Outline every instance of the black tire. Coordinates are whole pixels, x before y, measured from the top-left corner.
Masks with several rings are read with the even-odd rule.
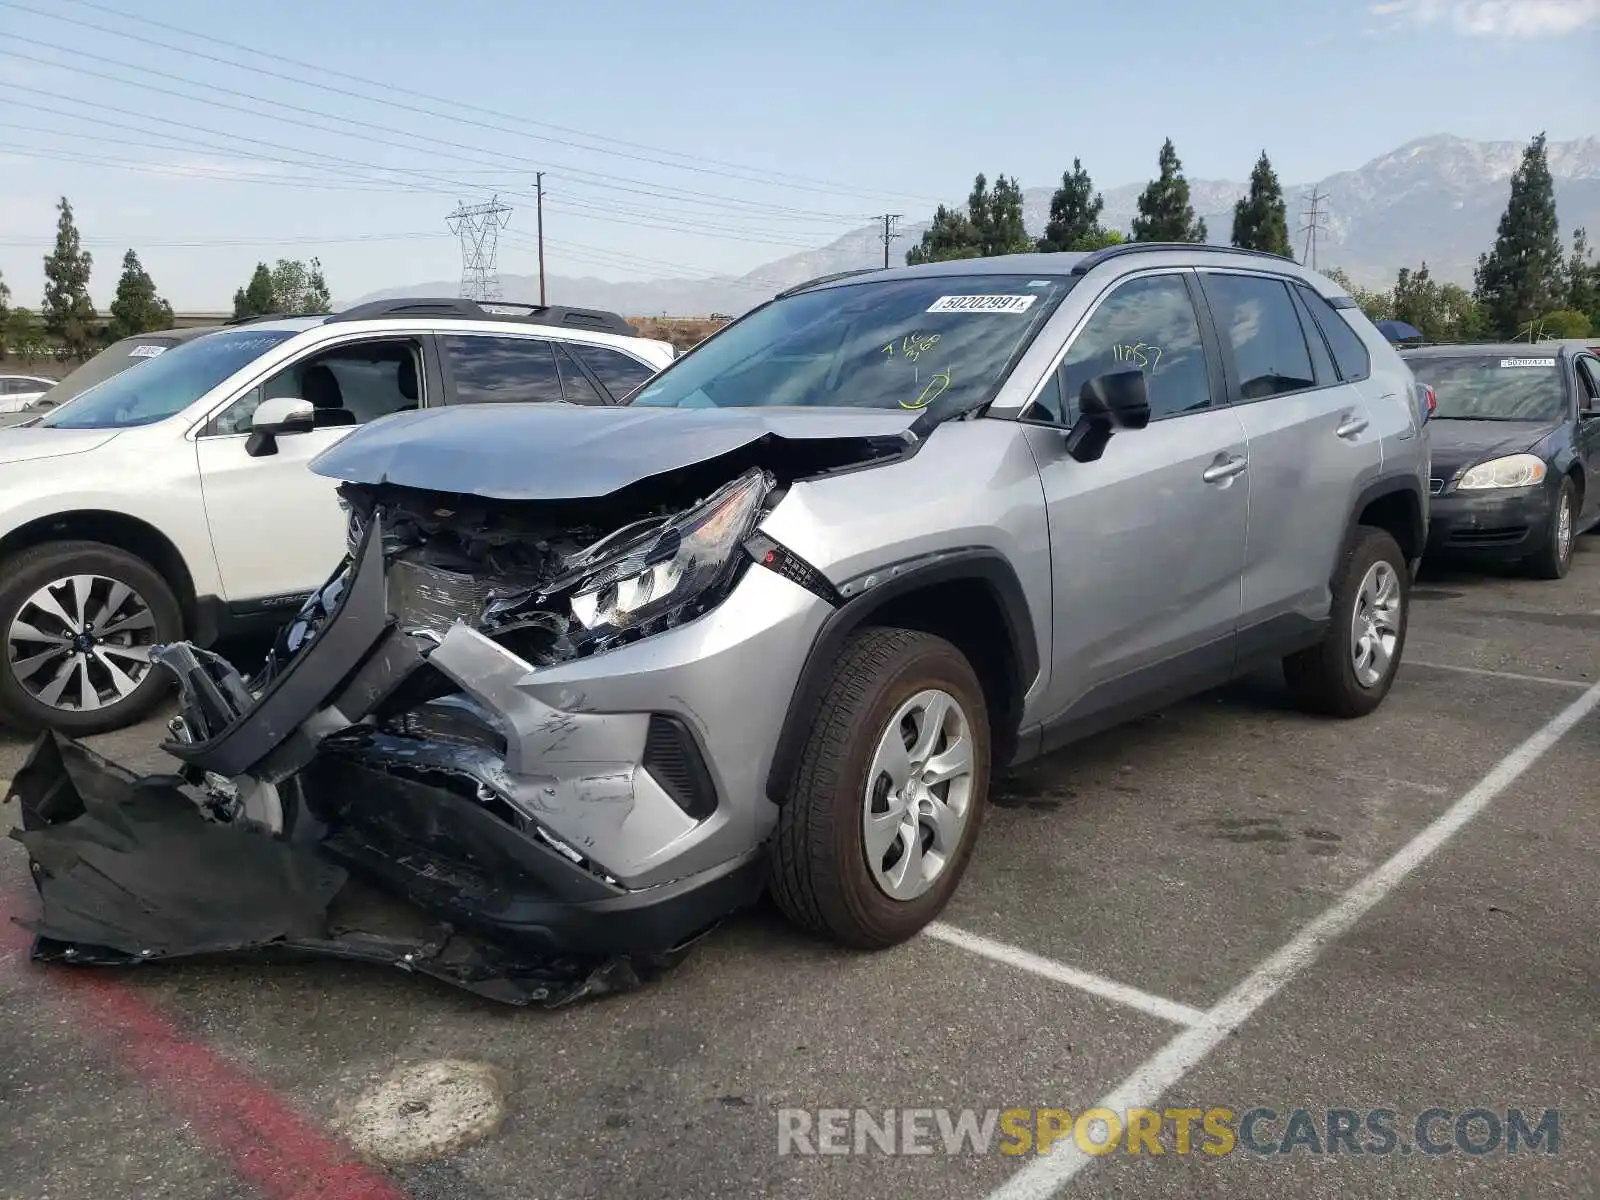
[[[17,677],[13,663],[23,649],[11,641],[12,624],[32,596],[51,582],[77,575],[95,575],[126,585],[143,601],[155,623],[149,639],[156,643],[178,640],[183,634],[182,610],[170,587],[159,573],[142,559],[108,545],[89,541],[61,541],[27,549],[0,563],[0,683],[0,721],[29,733],[49,729],[71,736],[88,736],[126,727],[148,716],[168,690],[171,675],[153,664],[127,696],[98,708],[72,710],[54,707],[32,696]]]
[[[1401,661],[1409,621],[1410,573],[1406,559],[1394,537],[1382,529],[1362,525],[1355,531],[1333,582],[1330,625],[1321,643],[1283,659],[1285,678],[1296,703],[1305,711],[1342,718],[1362,717],[1374,711],[1388,694]],[[1380,562],[1387,563],[1395,573],[1400,599],[1399,629],[1387,672],[1374,685],[1366,686],[1358,679],[1352,657],[1352,626],[1359,590],[1369,571]]]
[[[1578,491],[1571,476],[1565,476],[1562,481],[1555,504],[1552,509],[1544,547],[1524,561],[1525,570],[1535,578],[1550,580],[1562,579],[1568,573],[1576,539],[1569,534],[1565,548],[1561,546],[1558,532],[1560,519],[1563,508],[1568,512],[1569,530],[1576,528],[1578,513]]]
[[[959,883],[977,838],[987,802],[991,748],[989,721],[982,688],[969,662],[953,644],[925,632],[875,627],[853,635],[840,653],[816,710],[805,746],[781,810],[772,845],[769,887],[777,906],[798,925],[855,949],[881,949],[907,940],[938,916]],[[966,716],[973,744],[972,781],[967,819],[959,843],[927,891],[911,900],[896,900],[878,887],[868,866],[863,831],[867,775],[881,735],[898,708],[921,690],[937,687],[956,699]]]

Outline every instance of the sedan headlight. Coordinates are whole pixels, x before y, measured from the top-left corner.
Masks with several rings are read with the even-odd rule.
[[[764,471],[751,470],[718,490],[700,505],[606,551],[597,563],[580,566],[584,573],[572,592],[573,617],[587,630],[631,628],[702,602],[714,602],[740,565],[741,543],[753,530],[773,481]]]
[[[1547,470],[1545,462],[1537,455],[1520,453],[1491,460],[1474,466],[1463,475],[1457,485],[1457,490],[1477,490],[1522,487],[1539,483],[1545,478]]]

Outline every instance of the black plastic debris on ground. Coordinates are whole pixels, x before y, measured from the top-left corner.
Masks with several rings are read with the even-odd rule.
[[[328,958],[375,963],[426,975],[504,1004],[553,1008],[584,998],[637,989],[680,962],[684,953],[586,960],[540,957],[464,933],[391,896],[375,896],[318,848],[207,817],[176,775],[139,777],[72,740],[50,733],[39,736],[5,799],[20,804],[23,826],[10,834],[26,848],[43,909],[38,920],[18,922],[35,934],[34,960],[110,967],[174,959],[250,957],[268,962]],[[401,925],[400,933],[356,928],[341,919],[342,910],[354,910],[365,926]]]

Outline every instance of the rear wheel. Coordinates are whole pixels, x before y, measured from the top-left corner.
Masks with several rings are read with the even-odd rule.
[[[1394,537],[1384,530],[1363,525],[1356,530],[1334,581],[1329,629],[1320,643],[1283,660],[1285,678],[1298,704],[1307,711],[1347,718],[1367,715],[1381,704],[1392,684],[1404,649],[1409,606],[1410,574],[1404,555]]]
[[[93,541],[50,543],[21,552],[0,565],[0,637],[4,637],[4,653],[0,660],[0,719],[29,732],[50,728],[74,737],[102,733],[132,724],[149,714],[165,692],[169,678],[150,658],[150,647],[182,637],[182,611],[169,585],[149,563],[114,547]]]
[[[1549,529],[1544,547],[1526,560],[1526,568],[1534,577],[1544,579],[1560,579],[1566,575],[1570,566],[1574,545],[1574,534],[1578,513],[1578,491],[1569,475],[1563,479],[1550,519]]]
[[[818,708],[774,837],[770,886],[778,906],[796,923],[848,946],[876,950],[912,937],[939,914],[959,883],[978,835],[987,795],[990,760],[990,731],[982,689],[968,660],[948,641],[919,631],[879,628],[858,633],[843,648]]]

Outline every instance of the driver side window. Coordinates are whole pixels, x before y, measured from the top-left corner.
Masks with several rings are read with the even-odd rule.
[[[363,342],[312,355],[286,367],[239,398],[222,413],[215,422],[216,436],[248,434],[257,407],[268,398],[302,397],[313,405],[317,428],[364,424],[391,413],[420,407],[420,345],[409,339]]]
[[[1183,277],[1169,274],[1136,278],[1120,285],[1103,301],[1080,330],[1063,359],[1054,380],[1036,402],[1049,403],[1059,389],[1060,423],[1070,426],[1078,417],[1078,398],[1085,383],[1100,374],[1136,368],[1145,373],[1153,420],[1210,407],[1212,401],[1209,376],[1198,320]]]

